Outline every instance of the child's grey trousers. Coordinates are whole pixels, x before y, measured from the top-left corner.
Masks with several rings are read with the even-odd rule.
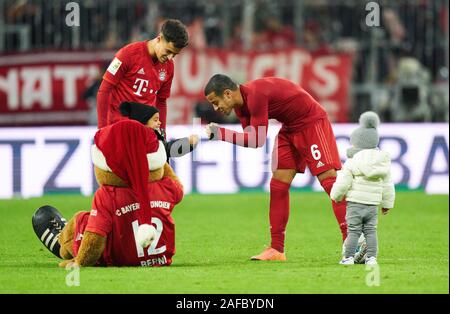
[[[347,201],[346,220],[348,227],[348,234],[345,243],[345,257],[354,257],[359,238],[362,232],[366,238],[367,246],[367,257],[376,257],[378,246],[377,239],[378,205],[369,205]]]

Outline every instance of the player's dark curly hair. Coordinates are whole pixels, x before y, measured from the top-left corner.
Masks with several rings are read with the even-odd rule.
[[[225,90],[229,89],[233,91],[237,90],[238,87],[236,83],[229,77],[225,75],[221,74],[215,74],[215,75],[211,77],[204,89],[204,92],[205,96],[206,96],[213,92],[218,96],[222,96]]]
[[[186,47],[188,44],[188,34],[185,25],[181,21],[174,19],[167,19],[163,24],[161,28],[161,32],[163,36],[167,42],[172,42],[176,48],[180,49]]]

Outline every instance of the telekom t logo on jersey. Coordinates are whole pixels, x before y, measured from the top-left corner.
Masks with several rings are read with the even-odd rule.
[[[137,78],[134,84],[133,89],[137,89],[137,91],[133,93],[139,96],[143,96],[141,94],[141,92],[146,92],[149,82],[148,80],[140,79],[142,78]]]

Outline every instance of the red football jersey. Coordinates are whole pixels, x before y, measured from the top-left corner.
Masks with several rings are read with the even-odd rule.
[[[120,115],[119,107],[120,103],[127,101],[140,103],[158,107],[158,103],[163,106],[162,110],[166,110],[165,100],[170,96],[170,92],[174,71],[173,59],[163,63],[154,60],[149,54],[147,46],[148,41],[143,41],[130,44],[120,49],[104,74],[103,79],[115,86],[111,94],[109,101],[107,119],[107,125],[111,124],[125,118]],[[161,116],[165,117],[165,112],[161,112]],[[166,121],[162,121],[164,125]]]
[[[229,142],[242,146],[259,147],[263,146],[267,133],[269,119],[275,119],[282,123],[284,129],[293,132],[301,130],[312,123],[320,119],[327,117],[327,113],[313,97],[298,85],[286,79],[272,77],[268,77],[251,81],[245,84],[239,86],[244,102],[244,106],[234,109],[236,114],[240,120],[243,128],[252,126],[254,130],[242,133],[238,133],[224,128],[220,128],[220,139]]]
[[[107,237],[106,246],[99,265],[114,266],[166,266],[172,264],[172,257],[175,253],[175,226],[171,214],[174,206],[180,202],[183,196],[183,191],[181,186],[171,178],[166,177],[159,181],[148,184],[151,213],[140,208],[138,201],[131,188],[123,188],[108,186],[102,186],[95,193],[91,212],[88,217],[78,217],[77,222],[77,230],[73,248],[76,256],[82,239],[81,234],[86,230]],[[135,237],[140,224],[151,224],[157,229],[156,238],[149,247],[144,249],[137,244]]]

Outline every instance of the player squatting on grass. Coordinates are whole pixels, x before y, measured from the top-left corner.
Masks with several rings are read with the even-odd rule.
[[[378,247],[377,238],[378,206],[381,205],[383,214],[387,214],[388,210],[393,208],[395,199],[395,188],[391,179],[390,168],[391,163],[389,154],[378,149],[379,137],[377,129],[380,122],[377,114],[373,112],[364,112],[359,119],[361,126],[351,133],[350,140],[352,147],[347,150],[347,159],[341,171],[338,171],[337,179],[331,191],[330,197],[337,202],[342,201],[346,196],[347,204],[346,219],[348,227],[348,236],[345,242],[345,252],[340,264],[351,265],[355,263],[354,258],[359,236],[363,233],[367,242],[367,255],[365,259],[366,265],[377,265],[377,251]]]

